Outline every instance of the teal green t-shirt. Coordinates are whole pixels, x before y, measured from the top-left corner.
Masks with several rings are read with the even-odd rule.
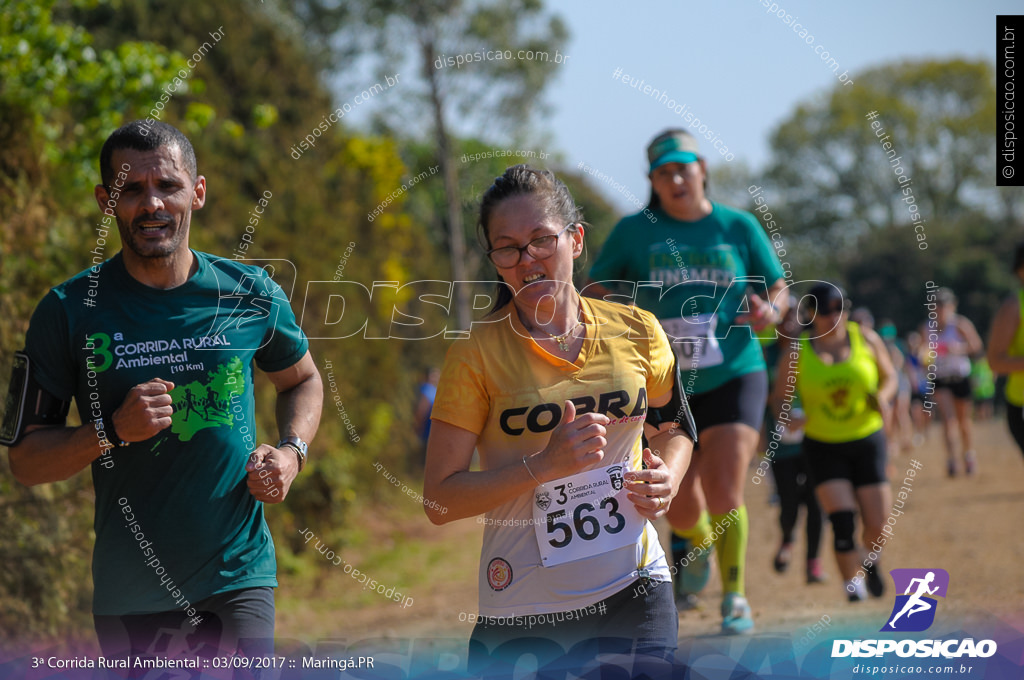
[[[151,288],[130,277],[119,254],[52,289],[35,310],[25,340],[34,376],[45,389],[65,400],[74,397],[83,422],[110,418],[132,387],[158,377],[174,383],[172,425],[150,439],[110,450],[91,464],[95,492],[94,615],[120,615],[182,610],[211,595],[242,588],[277,585],[275,551],[260,502],[247,489],[245,466],[249,453],[261,443],[255,429],[253,363],[267,373],[287,369],[303,358],[309,345],[281,288],[260,268],[194,251],[199,268],[184,284],[168,291]]]
[[[747,310],[745,296],[749,290],[764,297],[766,289],[785,274],[765,232],[754,215],[713,202],[711,214],[695,222],[677,221],[661,210],[652,211],[658,222],[653,222],[643,212],[622,219],[611,232],[589,274],[594,282],[626,281],[628,290],[635,282],[635,304],[654,313],[665,328],[675,350],[688,392],[701,393],[715,389],[733,378],[766,368],[759,344],[749,326],[732,326],[734,318]]]

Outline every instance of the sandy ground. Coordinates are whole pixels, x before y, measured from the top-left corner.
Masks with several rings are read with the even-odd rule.
[[[973,477],[946,478],[942,432],[932,424],[926,443],[909,454],[891,457],[890,478],[898,489],[912,458],[921,462],[903,516],[898,518],[882,559],[883,570],[899,567],[941,567],[950,573],[949,595],[941,606],[945,630],[997,618],[1024,631],[1024,540],[1020,539],[1024,515],[1024,458],[1013,444],[1001,420],[975,424],[980,471]],[[386,540],[410,544],[409,559],[423,563],[422,577],[403,584],[416,601],[407,609],[362,595],[357,605],[344,588],[326,587],[321,598],[317,584],[282,582],[281,595],[288,593],[304,604],[299,608],[280,608],[277,626],[278,636],[300,640],[313,647],[326,638],[341,640],[436,638],[468,639],[473,624],[460,621],[460,613],[475,611],[477,600],[476,574],[483,525],[469,519],[438,527],[416,518],[403,534]],[[759,635],[799,638],[825,616],[832,633],[852,626],[878,631],[892,607],[892,581],[886,572],[887,594],[878,600],[848,604],[834,560],[830,527],[826,526],[822,552],[829,582],[811,586],[804,584],[802,543],[798,544],[795,561],[787,573],[777,575],[770,566],[780,537],[777,521],[778,509],[770,504],[770,484],[748,485],[751,538],[748,554],[747,591]],[[703,596],[703,607],[680,615],[681,643],[716,635],[720,624],[718,609],[721,594],[717,570]],[[395,528],[378,527],[383,536]],[[668,528],[659,526],[664,541]]]
[[[312,574],[290,574],[282,568],[277,596],[277,654],[295,660],[372,655],[376,665],[350,677],[453,677],[448,670],[464,676],[467,642],[473,626],[465,614],[476,611],[478,559],[483,526],[471,519],[433,527],[406,496],[398,496],[350,521],[356,529],[352,545],[341,551],[340,557],[414,599],[408,608],[363,588],[340,567],[328,566]],[[983,665],[971,677],[1024,678],[1024,545],[1024,458],[1010,439],[1001,420],[976,425],[979,473],[971,478],[947,479],[942,434],[934,424],[924,445],[891,462],[891,479],[898,488],[914,458],[920,463],[903,516],[898,518],[882,559],[882,568],[943,568],[950,573],[949,589],[926,636],[983,639],[996,629],[1003,671],[993,674]],[[775,573],[771,565],[778,542],[777,507],[770,505],[770,484],[747,485],[751,533],[747,570],[747,591],[756,624],[754,636],[728,637],[719,635],[721,586],[715,569],[699,609],[680,614],[680,661],[688,665],[687,677],[699,680],[751,677],[851,678],[852,658],[833,669],[829,640],[875,638],[894,602],[891,578],[885,574],[888,591],[881,599],[849,604],[834,562],[830,527],[822,543],[829,582],[810,586],[804,583],[802,542],[797,544],[798,559],[784,575]],[[0,677],[73,677],[28,672],[27,659],[44,650],[27,645],[0,661]],[[297,668],[286,677],[345,677],[336,671]],[[655,671],[650,677],[679,677],[678,671]],[[47,652],[71,656],[63,646]],[[882,674],[874,677],[926,677]],[[669,530],[659,526],[664,543]]]

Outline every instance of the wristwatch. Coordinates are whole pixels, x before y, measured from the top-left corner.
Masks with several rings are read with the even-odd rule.
[[[296,451],[299,461],[299,472],[303,469],[307,459],[308,444],[298,437],[294,436],[288,436],[281,439],[275,447],[279,449],[285,446],[292,448]]]

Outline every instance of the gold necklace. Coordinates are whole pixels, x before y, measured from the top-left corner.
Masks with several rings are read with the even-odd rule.
[[[558,342],[558,345],[561,351],[565,352],[569,350],[569,338],[578,327],[583,324],[579,319],[576,324],[563,335],[553,335],[542,329],[540,330]]]
[[[576,329],[583,323],[580,318],[582,311],[581,305],[578,311],[576,324],[563,334],[561,335],[556,335],[549,333],[542,328],[532,329],[530,330],[539,330],[544,333],[557,342],[560,350],[566,353],[569,349],[569,342],[570,338]]]

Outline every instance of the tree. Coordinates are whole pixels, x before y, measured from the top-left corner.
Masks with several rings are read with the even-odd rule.
[[[800,106],[772,135],[773,160],[766,175],[772,189],[784,194],[787,214],[798,230],[811,232],[831,250],[850,246],[857,237],[869,231],[912,222],[903,188],[910,188],[925,219],[952,219],[970,211],[989,210],[998,202],[994,192],[995,86],[993,66],[984,61],[908,62],[876,68],[858,76],[852,88],[835,87],[830,93]]]
[[[837,87],[800,105],[772,134],[772,160],[764,178],[765,196],[785,236],[796,279],[827,278],[846,284],[858,305],[867,304],[877,317],[892,317],[904,331],[922,319],[925,281],[954,287],[961,299],[961,308],[984,328],[991,311],[988,307],[1009,285],[999,251],[1020,238],[1021,190],[995,187],[995,72],[990,62],[955,59],[946,61],[911,61],[881,66],[858,75],[854,87]]]
[[[430,126],[445,193],[445,210],[452,280],[469,280],[458,166],[454,159],[451,110],[455,106],[463,118],[486,123],[489,129],[508,129],[503,141],[512,142],[525,128],[541,105],[539,95],[554,73],[554,66],[568,33],[564,23],[556,17],[545,18],[541,0],[514,0],[510,2],[465,2],[461,0],[429,0],[421,3],[402,0],[359,0],[355,3],[366,24],[351,26],[346,36],[383,56],[386,65],[412,62],[419,72],[424,89],[412,96],[415,103],[428,105]],[[460,288],[455,302],[460,328],[470,327],[470,306],[466,289]],[[416,120],[424,119],[419,105],[413,118],[399,121],[417,128]],[[544,53],[544,59],[527,57]]]

